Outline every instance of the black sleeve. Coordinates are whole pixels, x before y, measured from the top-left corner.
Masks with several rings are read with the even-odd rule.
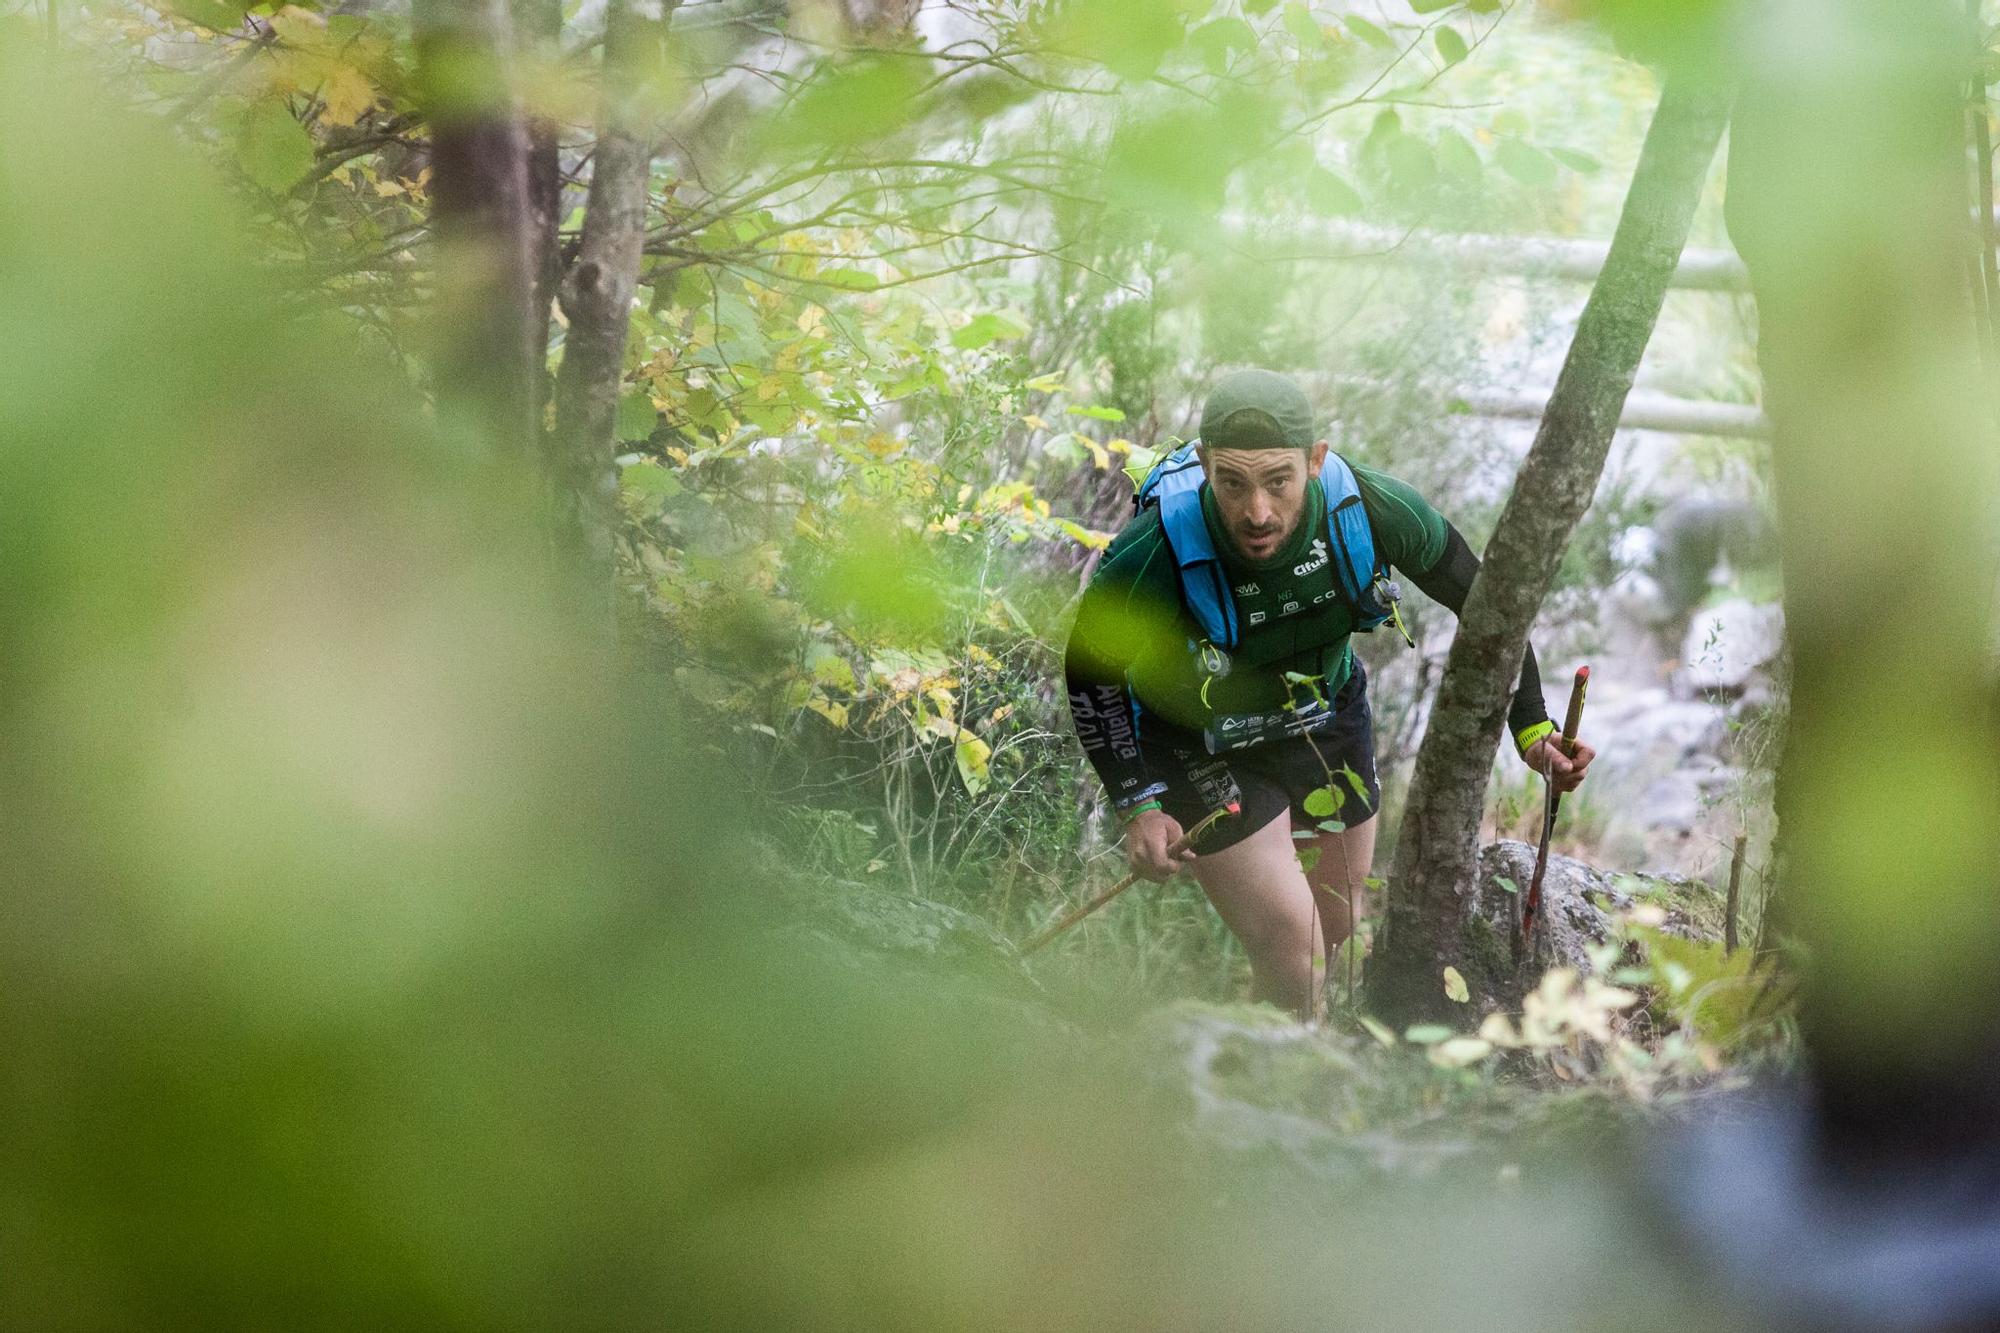
[[[1160,768],[1149,763],[1137,738],[1132,697],[1126,682],[1126,662],[1116,660],[1111,645],[1119,636],[1113,631],[1126,590],[1101,575],[1085,590],[1065,649],[1064,672],[1073,724],[1088,761],[1097,773],[1115,807],[1121,809],[1167,790]]]
[[[1423,592],[1456,614],[1461,612],[1480,564],[1457,528],[1447,522],[1448,534],[1444,554],[1428,571],[1410,574],[1411,580]],[[1530,726],[1549,720],[1532,643],[1525,650],[1520,678],[1509,712],[1508,722],[1511,734],[1517,736]]]

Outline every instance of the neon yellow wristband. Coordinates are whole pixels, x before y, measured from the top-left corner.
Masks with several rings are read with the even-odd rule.
[[[1519,732],[1516,737],[1517,748],[1520,753],[1525,754],[1534,744],[1554,733],[1557,728],[1552,720],[1544,720]]]
[[[1134,806],[1128,810],[1120,811],[1119,815],[1121,823],[1128,824],[1142,813],[1163,808],[1159,799],[1148,799]]]

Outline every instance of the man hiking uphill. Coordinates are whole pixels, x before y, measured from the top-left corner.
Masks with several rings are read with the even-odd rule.
[[[1255,997],[1307,1015],[1317,1012],[1314,954],[1327,955],[1350,934],[1373,853],[1379,796],[1365,674],[1348,637],[1390,620],[1400,628],[1391,568],[1457,613],[1480,566],[1459,532],[1413,489],[1395,479],[1345,463],[1317,433],[1308,399],[1290,379],[1272,372],[1246,369],[1222,378],[1202,409],[1199,439],[1165,459],[1140,488],[1138,513],[1115,538],[1084,594],[1064,661],[1077,735],[1122,819],[1130,867],[1150,879],[1165,880],[1185,862],[1252,961]],[[1576,788],[1594,754],[1587,745],[1565,755],[1548,717],[1531,646],[1508,719],[1523,760],[1565,792]],[[1241,816],[1217,824],[1196,849],[1170,854],[1184,831],[1230,800],[1241,800]]]

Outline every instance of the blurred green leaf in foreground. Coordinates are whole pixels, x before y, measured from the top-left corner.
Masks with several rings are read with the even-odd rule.
[[[343,326],[306,317],[264,275],[217,183],[157,125],[11,35],[0,45],[0,550],[0,882],[7,1153],[0,1168],[1,1324],[11,1327],[672,1327],[700,1323],[1056,1327],[1430,1323],[1476,1305],[1487,1328],[1577,1324],[1615,1304],[1629,1321],[1649,1279],[1643,1262],[1608,1266],[1621,1247],[1601,1193],[1480,1187],[1465,1195],[1375,1198],[1339,1227],[1299,1162],[1192,1157],[1178,1131],[1189,1109],[977,972],[906,975],[785,928],[789,909],[747,846],[722,757],[676,734],[677,701],[592,655],[540,561],[522,483],[490,459],[447,446]]]

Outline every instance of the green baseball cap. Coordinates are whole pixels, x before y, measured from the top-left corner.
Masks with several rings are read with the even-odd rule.
[[[1199,438],[1208,447],[1224,449],[1310,448],[1318,439],[1311,405],[1302,389],[1289,377],[1264,369],[1247,369],[1228,373],[1214,385],[1204,404],[1199,425]]]

